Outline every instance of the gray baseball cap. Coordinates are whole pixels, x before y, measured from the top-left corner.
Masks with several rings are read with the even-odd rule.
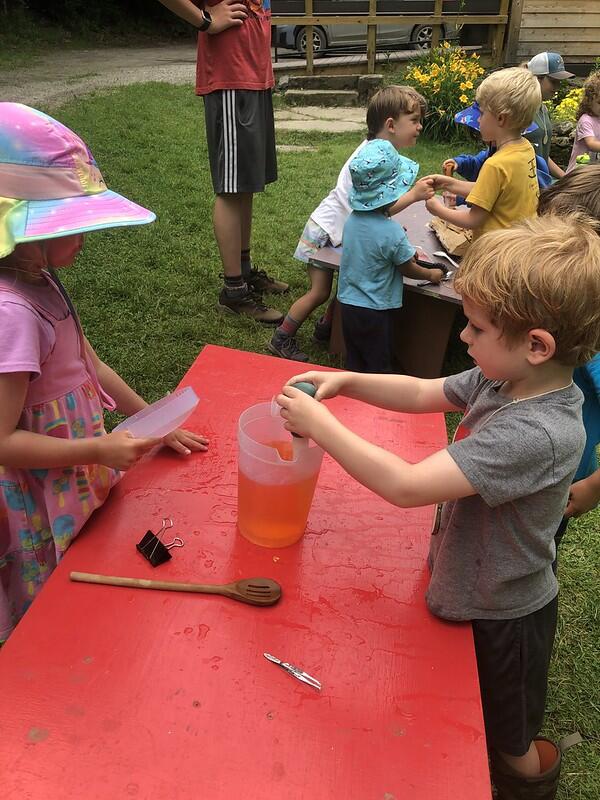
[[[545,76],[558,80],[568,79],[574,77],[574,74],[566,71],[563,59],[560,54],[553,52],[543,52],[537,54],[528,62],[527,66],[530,72],[535,75],[540,77]]]

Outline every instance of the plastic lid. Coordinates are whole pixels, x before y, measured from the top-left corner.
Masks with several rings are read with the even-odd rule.
[[[183,424],[191,414],[200,401],[192,387],[184,387],[162,398],[128,418],[114,428],[114,431],[129,430],[135,438],[153,437],[162,438]]]

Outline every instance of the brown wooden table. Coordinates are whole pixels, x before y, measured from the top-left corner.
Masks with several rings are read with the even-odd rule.
[[[432,378],[440,376],[448,344],[457,312],[462,304],[460,296],[454,291],[452,279],[439,285],[418,286],[416,280],[404,278],[405,291],[402,308],[397,311],[394,340],[396,346],[394,358],[398,371],[419,377]],[[424,251],[431,256],[433,251],[443,249],[435,234],[427,225],[431,217],[423,202],[418,202],[394,217],[395,221],[404,226],[409,240],[413,246]],[[345,355],[345,351],[339,307],[336,303],[329,352]],[[339,269],[342,248],[325,247],[319,251],[319,257],[311,260],[316,265]]]

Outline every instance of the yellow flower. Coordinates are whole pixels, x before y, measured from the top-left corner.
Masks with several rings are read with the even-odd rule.
[[[459,97],[459,101],[462,103],[467,103],[468,101],[468,97],[464,94],[463,94]]]

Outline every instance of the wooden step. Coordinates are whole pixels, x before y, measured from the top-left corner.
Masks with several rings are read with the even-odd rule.
[[[284,96],[287,103],[298,106],[322,106],[329,107],[333,106],[344,107],[352,107],[358,105],[358,92],[350,90],[321,90],[299,89],[291,89],[286,91]]]

